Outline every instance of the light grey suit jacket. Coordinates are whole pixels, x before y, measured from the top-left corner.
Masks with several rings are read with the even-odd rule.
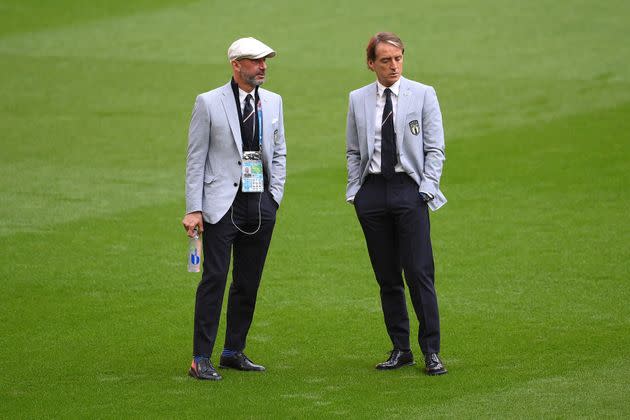
[[[431,210],[436,210],[446,203],[446,199],[439,188],[440,179],[445,158],[444,147],[444,136],[441,112],[435,91],[432,87],[401,77],[399,94],[394,127],[396,135],[398,158],[404,170],[419,185],[419,192],[429,193],[435,197],[428,203]],[[374,150],[377,86],[376,82],[350,93],[346,135],[347,145],[346,149],[348,178],[346,196],[347,201],[355,196],[368,174],[369,163]]]
[[[231,207],[240,184],[241,173],[242,147],[240,124],[231,83],[223,86],[197,96],[192,114],[189,131],[186,173],[186,213],[202,211],[204,220],[213,224],[219,221]],[[262,157],[265,174],[269,182],[269,190],[278,206],[282,200],[286,176],[286,150],[283,120],[282,100],[280,96],[259,87],[258,93],[262,103],[263,123]]]

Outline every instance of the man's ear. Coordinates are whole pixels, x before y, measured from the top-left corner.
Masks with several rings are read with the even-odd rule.
[[[374,61],[370,60],[367,61],[368,66],[371,71],[374,71]]]

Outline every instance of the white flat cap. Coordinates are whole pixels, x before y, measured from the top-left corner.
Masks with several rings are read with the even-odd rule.
[[[252,37],[245,38],[242,38],[237,40],[232,43],[228,50],[228,57],[230,61],[246,58],[251,59],[257,59],[265,57],[269,57],[270,58],[275,56],[276,52],[268,46],[260,41]]]

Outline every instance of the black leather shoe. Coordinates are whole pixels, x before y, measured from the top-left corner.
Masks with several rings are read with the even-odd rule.
[[[429,353],[425,355],[425,370],[428,375],[439,375],[446,374],[447,370],[444,366],[437,353]]]
[[[191,366],[189,370],[189,375],[194,378],[202,380],[221,380],[222,378],[215,369],[212,364],[208,358],[200,358],[198,362],[193,359]]]
[[[242,352],[238,352],[232,356],[221,356],[219,366],[221,368],[231,368],[244,371],[265,371],[265,367],[254,363]]]
[[[395,349],[391,351],[390,356],[385,362],[380,363],[376,365],[376,369],[381,370],[387,370],[396,369],[405,366],[414,365],[415,363],[413,357],[412,351],[404,351]]]

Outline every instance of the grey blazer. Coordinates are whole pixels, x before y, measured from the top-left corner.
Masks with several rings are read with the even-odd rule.
[[[439,188],[440,179],[445,158],[444,147],[444,136],[441,112],[435,91],[432,87],[401,77],[400,87],[394,127],[396,134],[398,158],[404,170],[419,185],[419,192],[431,193],[435,198],[428,203],[431,210],[436,210],[446,203],[446,199]],[[372,157],[374,147],[377,86],[375,82],[350,93],[346,135],[347,145],[346,149],[348,178],[346,194],[347,201],[355,196],[368,174],[369,163]]]
[[[224,216],[232,204],[237,192],[241,175],[242,144],[239,119],[231,84],[228,84],[197,96],[192,114],[189,131],[186,173],[186,213],[202,211],[204,220],[214,224]],[[259,96],[262,103],[263,123],[262,157],[265,174],[269,182],[269,190],[278,206],[283,197],[286,174],[286,150],[283,120],[282,100],[280,96],[259,87]]]

